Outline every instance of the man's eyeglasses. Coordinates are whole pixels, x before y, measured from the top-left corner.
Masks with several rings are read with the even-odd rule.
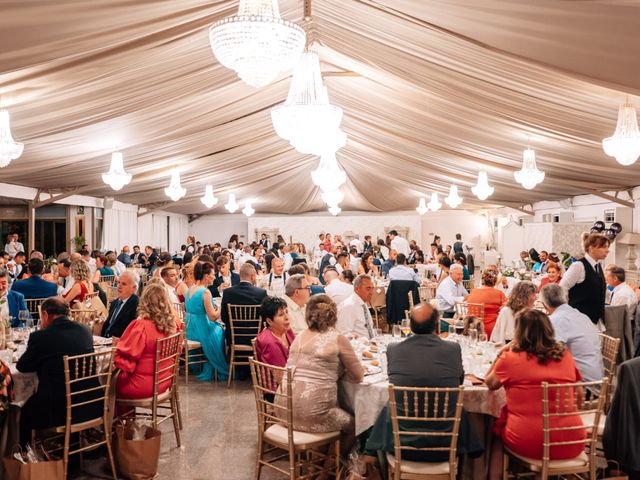
[[[311,286],[307,286],[309,287],[302,287],[295,289],[298,290],[306,290],[311,291]]]

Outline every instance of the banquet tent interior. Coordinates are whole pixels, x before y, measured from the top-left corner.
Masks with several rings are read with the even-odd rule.
[[[640,168],[621,164],[603,151],[602,141],[615,132],[620,105],[640,99],[640,3],[628,0],[520,1],[504,0],[279,0],[280,15],[305,28],[310,49],[318,54],[323,79],[332,104],[341,108],[346,144],[334,153],[339,166],[346,174],[340,213],[332,216],[311,176],[321,157],[300,152],[273,130],[271,110],[287,100],[293,69],[282,70],[267,86],[251,87],[218,61],[211,48],[209,27],[238,12],[238,0],[123,1],[107,0],[60,2],[3,2],[0,6],[0,108],[9,111],[12,139],[25,145],[23,153],[0,170],[0,238],[18,232],[27,250],[40,249],[47,257],[75,249],[74,238],[82,237],[91,249],[119,251],[125,245],[149,245],[161,251],[179,252],[188,234],[205,243],[226,243],[234,233],[245,243],[259,239],[260,233],[313,247],[319,233],[382,238],[395,228],[427,249],[435,234],[451,245],[459,232],[481,262],[484,252],[492,251],[509,262],[529,247],[580,254],[580,234],[597,221],[620,223],[625,234],[640,229]],[[253,475],[255,426],[242,423],[238,417],[252,409],[252,394],[246,385],[212,392],[198,382],[183,397],[192,430],[189,447],[207,459],[185,468],[164,439],[160,478],[249,478]],[[524,149],[532,149],[545,180],[528,190],[513,179],[522,166]],[[116,192],[103,181],[114,152],[121,152],[131,182]],[[421,215],[416,210],[420,199],[446,198],[451,185],[456,185],[463,203]],[[627,267],[632,244],[613,244],[607,262]],[[480,172],[486,172],[494,193],[482,200],[472,193]],[[175,202],[164,192],[176,170],[187,194]],[[203,392],[220,405],[207,411],[221,417],[209,425],[197,416],[208,402],[195,395]],[[249,200],[255,214],[229,213],[224,206],[232,193],[242,208]],[[209,209],[200,201],[207,185],[212,185],[218,203]],[[211,473],[211,466],[223,461],[238,462],[232,471]],[[203,441],[212,424],[221,430],[212,444]]]

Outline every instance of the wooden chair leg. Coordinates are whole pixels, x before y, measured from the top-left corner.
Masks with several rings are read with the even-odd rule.
[[[340,439],[338,438],[335,443],[335,478],[338,479],[340,478]]]
[[[257,460],[256,465],[255,476],[255,480],[260,480],[261,473],[262,467],[262,463],[261,463],[263,455],[264,447],[264,443],[261,436],[260,436],[258,444]]]
[[[177,399],[174,392],[171,398],[171,409],[172,419],[174,427],[175,437],[176,435],[177,446],[179,447],[181,446],[180,431],[180,427],[178,418],[178,414]]]
[[[503,454],[502,475],[502,479],[504,480],[508,480],[509,459],[509,456],[505,453]]]
[[[188,347],[186,344],[185,347],[185,385],[188,385],[189,371],[189,352]]]
[[[180,430],[184,429],[183,428],[183,424],[180,405],[179,396],[179,390],[177,385],[175,385],[175,395],[176,399],[177,411],[179,426]]]
[[[111,438],[111,430],[106,420],[103,424],[103,428],[105,435],[106,442],[108,453],[108,457],[110,464],[111,469],[113,478],[113,480],[118,480],[118,477],[116,468],[112,449]]]
[[[231,384],[233,378],[235,365],[234,364],[234,358],[233,353],[232,351],[229,368],[229,374],[228,378],[227,387],[229,388]]]

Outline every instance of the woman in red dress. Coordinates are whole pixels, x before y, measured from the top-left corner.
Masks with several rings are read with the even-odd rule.
[[[94,292],[93,284],[90,280],[90,271],[86,262],[81,259],[75,259],[70,266],[70,276],[74,279],[74,283],[67,293],[62,296],[64,300],[72,309],[77,304],[82,304],[84,301],[87,294]]]
[[[178,324],[169,298],[164,286],[158,283],[151,283],[146,286],[138,307],[138,318],[130,323],[118,343],[115,351],[114,362],[114,367],[121,370],[116,385],[117,398],[134,399],[147,398],[153,396],[154,367],[155,363],[156,341],[175,333],[178,329]],[[158,393],[162,393],[168,389],[171,381],[167,381],[160,385]],[[160,368],[167,366],[161,364]]]
[[[495,325],[500,310],[507,300],[506,296],[502,291],[495,288],[497,281],[497,274],[492,270],[485,270],[482,275],[482,286],[478,288],[473,288],[466,300],[467,303],[475,303],[484,305],[484,329],[488,337],[490,337]]]
[[[539,287],[539,291],[546,285],[550,283],[560,283],[561,279],[561,275],[559,267],[556,263],[549,263],[546,272],[546,276],[542,278]]]
[[[259,361],[272,365],[280,367],[285,367],[289,356],[289,349],[296,336],[290,326],[287,303],[281,298],[267,296],[263,301],[261,305],[261,316],[267,327],[262,330],[256,338],[256,352]]]

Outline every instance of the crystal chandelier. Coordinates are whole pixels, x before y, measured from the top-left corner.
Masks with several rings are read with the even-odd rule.
[[[123,156],[121,152],[112,152],[110,168],[108,172],[102,174],[102,179],[104,183],[110,186],[113,190],[118,191],[122,189],[125,185],[129,184],[133,176],[125,171],[123,163]]]
[[[177,201],[181,198],[186,194],[186,189],[180,185],[180,174],[178,169],[173,169],[169,186],[164,189],[166,195],[174,201]]]
[[[449,195],[445,198],[445,202],[450,208],[454,209],[457,208],[461,203],[462,205],[463,200],[458,194],[458,189],[457,185],[450,185]]]
[[[331,206],[328,210],[333,216],[337,216],[341,211],[341,209],[339,206],[335,205],[333,206]]]
[[[420,198],[418,207],[416,207],[416,211],[420,214],[418,215],[422,215],[426,214],[429,210],[425,203],[425,198]]]
[[[242,211],[242,212],[245,216],[249,217],[255,213],[255,209],[253,209],[251,204],[252,202],[251,200],[247,200],[246,202],[245,200],[245,207]]]
[[[246,84],[255,87],[263,87],[272,82],[280,71],[291,69],[305,48],[306,36],[304,30],[297,25],[281,18],[279,11],[278,0],[240,0],[237,15],[226,18],[213,24],[209,30],[209,38],[214,55],[222,65],[235,71]]]
[[[230,213],[234,213],[239,208],[239,204],[236,201],[236,199],[235,194],[231,193],[228,197],[228,202],[224,205],[225,207],[229,212]]]
[[[200,198],[201,201],[205,207],[210,209],[218,203],[219,199],[214,196],[213,187],[211,184],[205,186],[205,192],[204,196]]]
[[[341,191],[336,189],[337,190],[330,190],[326,192],[322,193],[322,200],[329,206],[336,206],[343,201],[344,195]]]
[[[614,157],[619,164],[626,166],[631,165],[637,161],[640,156],[640,133],[637,120],[636,111],[633,104],[627,102],[620,106],[616,128],[612,137],[606,138],[602,142],[604,151],[606,155]]]
[[[477,185],[471,188],[472,192],[477,198],[481,200],[485,200],[494,193],[494,187],[491,187],[488,183],[488,177],[486,171],[480,171],[478,174]]]
[[[282,138],[286,140],[301,153],[305,154],[322,155],[329,153],[333,153],[346,144],[346,135],[340,128],[343,113],[342,109],[329,103],[328,92],[322,81],[319,58],[316,52],[308,51],[302,54],[295,68],[287,98],[284,104],[274,107],[271,111],[272,122],[277,134]]]
[[[545,176],[545,173],[537,168],[535,156],[535,150],[528,148],[523,151],[523,164],[521,170],[514,172],[514,179],[526,189],[530,190],[543,181]]]
[[[430,201],[427,206],[430,210],[434,211],[434,212],[438,210],[442,207],[442,203],[439,201],[438,194],[437,192],[433,192]]]
[[[9,112],[3,108],[0,112],[0,168],[6,167],[11,161],[20,157],[23,152],[24,147],[23,143],[15,142],[10,131],[10,123]]]
[[[340,167],[334,153],[325,153],[321,158],[317,169],[311,172],[313,183],[320,188],[324,192],[332,190],[338,190],[346,181],[346,174]]]

